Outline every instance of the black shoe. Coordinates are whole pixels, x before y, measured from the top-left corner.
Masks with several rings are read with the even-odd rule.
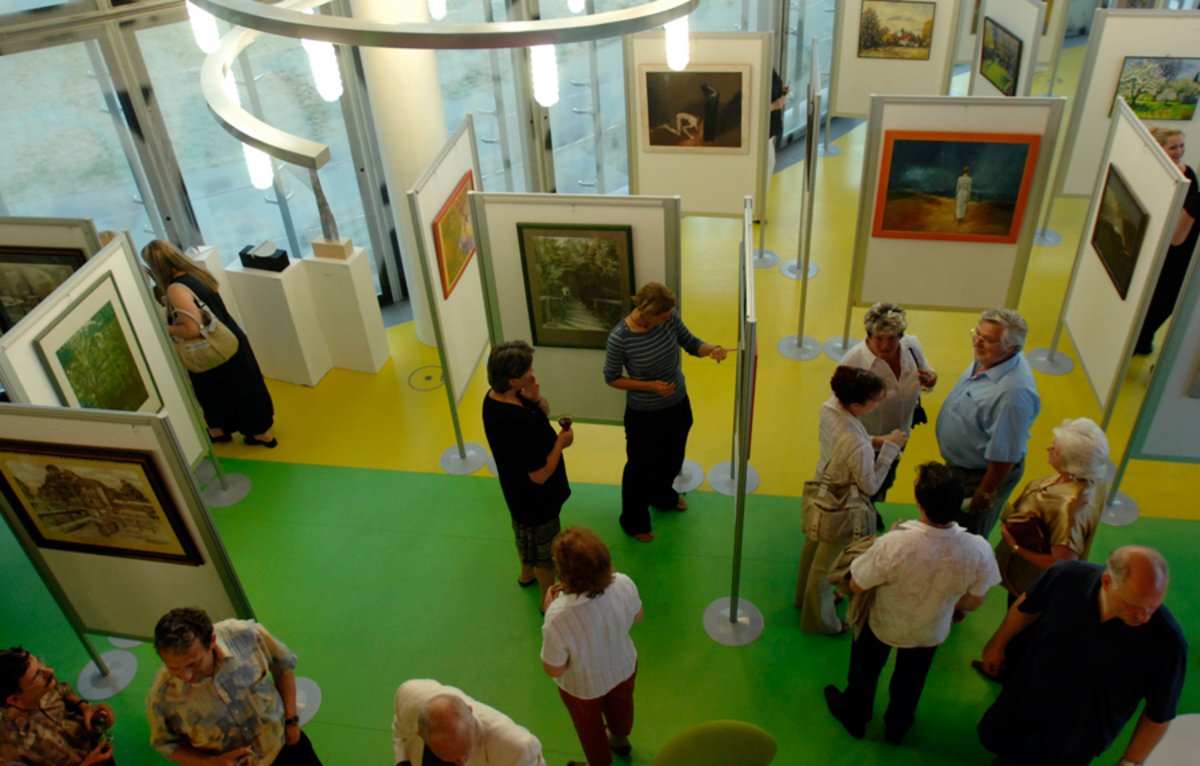
[[[1136,356],[1145,356],[1153,353],[1153,341],[1145,342],[1139,340],[1135,347],[1133,354]]]
[[[826,703],[830,712],[842,725],[850,736],[856,739],[862,739],[865,734],[865,723],[851,721],[846,713],[844,694],[833,685],[827,685],[823,690]]]
[[[269,449],[273,449],[278,446],[278,442],[277,438],[273,438],[269,441],[260,440],[253,436],[244,436],[244,442],[246,445],[257,446],[262,446]]]
[[[210,435],[210,441],[213,443],[227,443],[232,441],[232,435],[228,433],[223,433],[216,436]]]

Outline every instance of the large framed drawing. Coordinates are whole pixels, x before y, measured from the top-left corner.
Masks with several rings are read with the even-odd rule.
[[[157,413],[162,407],[162,402],[129,319],[112,275],[108,274],[98,280],[35,339],[34,344],[64,405],[75,407]]]
[[[858,57],[915,60],[929,60],[936,4],[932,2],[914,2],[907,0],[863,0],[860,18],[858,41]]]
[[[1140,119],[1190,121],[1195,113],[1197,101],[1200,96],[1200,58],[1172,58],[1126,57],[1123,63],[1115,96],[1122,96]]]
[[[872,232],[875,237],[1015,243],[1018,239],[1039,154],[1041,135],[1032,134],[965,133],[886,130]]]
[[[0,486],[26,530],[39,547],[128,558],[150,559],[196,565],[204,562],[168,490],[150,452],[103,448],[94,448],[0,439]]]
[[[1115,166],[1109,164],[1091,242],[1121,299],[1125,300],[1149,222],[1149,214],[1141,204]]]
[[[979,66],[980,73],[1005,96],[1015,96],[1018,81],[1023,43],[1021,39],[990,17],[985,17],[983,23],[983,36]]]
[[[638,81],[642,120],[640,131],[644,152],[661,152],[737,154],[750,152],[750,96],[746,91],[750,82],[750,67],[746,65],[706,65],[695,70],[676,72],[663,65],[641,64]]]
[[[87,257],[84,251],[71,248],[57,248],[0,246],[0,332],[7,331],[83,265]]]
[[[474,190],[473,172],[468,170],[444,204],[432,223],[433,235],[444,300],[448,299],[476,251],[475,239],[468,202],[468,192]]]
[[[578,225],[517,223],[518,238],[533,340],[534,345],[604,349],[611,330],[631,308],[635,285],[632,261],[632,227],[627,225]]]

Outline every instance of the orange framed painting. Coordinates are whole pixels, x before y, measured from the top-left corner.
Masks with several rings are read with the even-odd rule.
[[[461,179],[432,222],[432,229],[443,295],[443,299],[448,299],[476,252],[475,240],[469,209],[468,192],[474,190],[473,172],[469,170]]]
[[[1039,156],[1041,136],[1036,134],[1016,134],[885,130],[881,166],[871,233],[873,237],[1010,243],[1017,242]]]

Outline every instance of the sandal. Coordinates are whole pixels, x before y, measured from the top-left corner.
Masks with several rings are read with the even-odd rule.
[[[640,542],[647,543],[653,541],[654,537],[653,533],[647,532],[633,535],[634,539]]]

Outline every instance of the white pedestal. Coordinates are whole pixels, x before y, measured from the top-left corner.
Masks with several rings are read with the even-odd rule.
[[[194,262],[205,268],[217,280],[219,288],[218,292],[227,309],[240,326],[245,325],[236,299],[226,277],[226,271],[219,254],[215,247],[209,246],[202,246],[198,248],[190,248],[186,254]]]
[[[242,311],[243,325],[265,377],[310,386],[316,385],[332,366],[331,358],[321,329],[309,284],[308,271],[294,258],[288,268],[281,272],[244,268],[239,262],[226,267],[226,277]]]
[[[334,367],[372,373],[378,372],[390,355],[382,317],[364,248],[356,248],[347,260],[316,257],[304,259],[299,266],[308,271],[308,279],[320,326]]]

